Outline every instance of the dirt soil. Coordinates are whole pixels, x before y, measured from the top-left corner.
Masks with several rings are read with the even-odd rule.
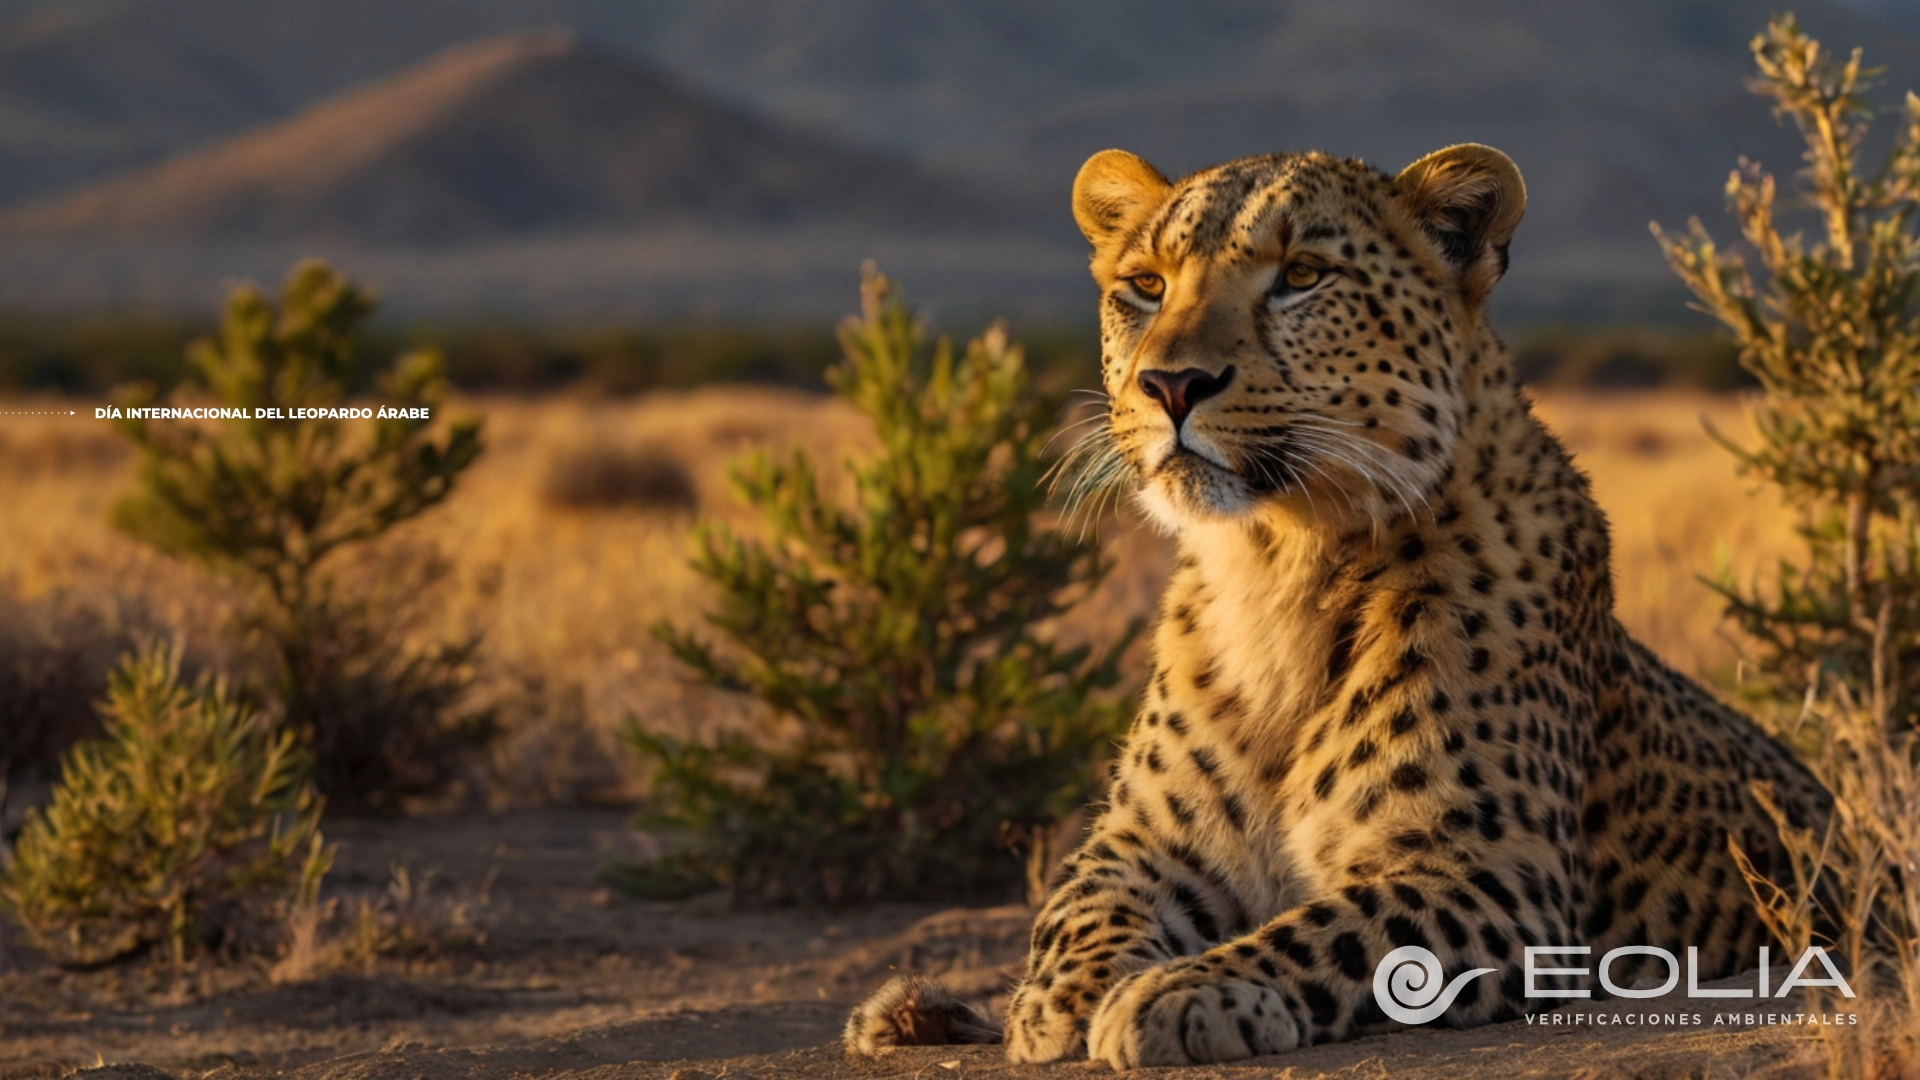
[[[1009,1067],[996,1048],[915,1048],[861,1063],[845,1059],[837,1041],[848,1007],[896,970],[943,975],[959,992],[995,1009],[1022,954],[1030,913],[1019,907],[956,909],[886,906],[850,913],[732,912],[719,896],[671,903],[636,903],[596,883],[608,860],[645,855],[651,842],[614,810],[549,810],[498,815],[385,822],[344,821],[328,828],[342,849],[329,889],[347,906],[374,898],[393,916],[377,959],[276,983],[265,960],[179,977],[155,965],[76,974],[50,968],[16,940],[0,939],[0,1080],[81,1076],[91,1080],[506,1080],[517,1076],[577,1080],[1085,1076],[1108,1071],[1088,1063]],[[1183,1077],[1613,1078],[1803,1076],[1819,1035],[1807,1026],[1714,1027],[1712,1001],[1686,1006],[1709,1020],[1705,1028],[1633,1020],[1680,1010],[1657,1002],[1608,1001],[1583,1007],[1587,1022],[1552,1024],[1518,1022],[1465,1031],[1419,1030],[1222,1067],[1180,1070]]]

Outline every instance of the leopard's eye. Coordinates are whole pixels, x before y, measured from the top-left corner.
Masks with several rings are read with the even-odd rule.
[[[1287,288],[1301,290],[1313,287],[1323,279],[1324,273],[1321,269],[1305,263],[1297,262],[1287,265],[1282,274],[1282,281]]]
[[[1152,273],[1143,273],[1130,276],[1126,280],[1135,292],[1142,298],[1151,302],[1159,301],[1165,292],[1165,281],[1160,275]]]

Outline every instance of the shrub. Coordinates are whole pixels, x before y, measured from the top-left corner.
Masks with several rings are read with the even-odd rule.
[[[241,915],[290,898],[295,891],[315,889],[331,858],[318,829],[321,802],[308,780],[309,757],[296,738],[214,681],[182,682],[178,650],[156,647],[126,659],[113,675],[102,711],[106,734],[70,748],[50,805],[29,812],[0,891],[40,947],[64,965],[98,965],[164,943],[177,964],[212,933],[236,926]]]
[[[1863,1002],[1824,1002],[1827,1011],[1867,1010],[1861,1026],[1825,1027],[1829,1076],[1909,1076],[1920,1064],[1920,749],[1915,733],[1916,692],[1920,690],[1920,288],[1920,96],[1907,95],[1903,127],[1884,166],[1869,173],[1856,153],[1866,132],[1868,79],[1858,52],[1836,64],[1786,16],[1752,43],[1761,75],[1754,85],[1806,136],[1806,201],[1818,215],[1821,239],[1782,234],[1775,216],[1775,180],[1745,161],[1727,186],[1745,238],[1767,273],[1757,286],[1741,257],[1721,254],[1697,220],[1686,239],[1658,237],[1675,269],[1709,312],[1731,330],[1744,364],[1764,387],[1757,409],[1758,446],[1732,448],[1745,472],[1776,486],[1803,517],[1804,564],[1783,564],[1771,584],[1743,587],[1724,572],[1711,583],[1727,600],[1729,615],[1754,644],[1762,686],[1777,694],[1771,719],[1835,796],[1834,812],[1824,829],[1796,829],[1774,814],[1791,859],[1792,887],[1777,887],[1744,865],[1763,920],[1788,949],[1837,945],[1866,991]]]
[[[655,766],[653,802],[660,817],[692,827],[696,846],[631,879],[669,892],[707,875],[730,882],[740,900],[842,901],[878,897],[951,897],[1017,887],[1021,865],[1002,848],[1002,832],[1054,822],[1086,801],[1095,765],[1118,728],[1123,704],[1107,694],[1137,623],[1097,657],[1089,647],[1062,649],[1039,629],[1083,597],[1106,571],[1097,549],[1039,522],[1045,410],[1030,393],[1021,352],[997,325],[956,357],[944,338],[932,349],[885,279],[869,271],[863,286],[864,316],[842,326],[845,361],[829,374],[833,388],[873,422],[881,450],[869,460],[848,464],[852,506],[830,499],[804,454],[781,463],[760,454],[735,467],[735,485],[763,518],[770,538],[752,542],[717,526],[702,528],[695,568],[716,587],[720,601],[706,619],[723,646],[665,624],[656,631],[682,661],[714,685],[754,695],[766,705],[759,725],[698,742],[628,726],[629,742]]]
[[[1783,566],[1771,589],[1747,588],[1724,574],[1712,583],[1728,602],[1730,614],[1757,646],[1759,668],[1778,690],[1796,700],[1827,675],[1872,692],[1890,723],[1910,728],[1920,681],[1920,529],[1920,276],[1920,236],[1912,226],[1920,201],[1920,97],[1908,95],[1905,126],[1889,159],[1876,174],[1864,170],[1855,153],[1866,131],[1866,78],[1858,55],[1838,66],[1787,17],[1753,45],[1762,75],[1756,86],[1806,133],[1808,197],[1823,226],[1823,241],[1781,234],[1775,213],[1775,180],[1754,163],[1743,161],[1726,189],[1745,237],[1767,271],[1764,285],[1756,285],[1742,257],[1721,254],[1697,219],[1683,241],[1654,230],[1675,269],[1708,311],[1732,331],[1742,361],[1766,390],[1757,407],[1758,446],[1728,445],[1745,473],[1777,486],[1804,517],[1805,565]]]
[[[246,625],[271,643],[286,720],[313,738],[319,783],[340,805],[374,807],[445,782],[479,725],[450,722],[444,709],[459,693],[478,638],[416,649],[397,639],[398,619],[341,589],[332,564],[445,499],[482,449],[478,420],[455,420],[439,440],[423,418],[350,420],[323,413],[344,406],[358,379],[354,333],[373,310],[372,296],[321,262],[309,260],[292,269],[276,307],[250,285],[232,292],[218,334],[194,343],[188,356],[200,384],[182,389],[212,405],[249,410],[246,418],[204,423],[126,416],[119,427],[142,451],[139,492],[115,506],[115,523],[138,540],[244,581],[257,595]],[[437,355],[424,351],[404,354],[376,376],[377,405],[416,409],[440,405],[448,391]],[[439,575],[429,571],[385,595],[416,598]],[[151,386],[124,395],[122,408],[149,405],[155,398]]]

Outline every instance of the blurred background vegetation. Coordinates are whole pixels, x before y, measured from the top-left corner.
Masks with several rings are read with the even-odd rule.
[[[553,393],[564,389],[615,397],[713,384],[749,382],[824,392],[826,370],[840,355],[834,334],[826,322],[757,325],[751,321],[687,320],[591,326],[458,322],[408,323],[391,320],[373,323],[364,339],[376,353],[429,344],[443,353],[449,378],[465,392],[489,394]],[[211,321],[184,316],[0,315],[0,393],[51,393],[92,396],[137,379],[169,384],[184,374],[186,344],[211,329]],[[1737,362],[1733,345],[1703,327],[1546,323],[1525,326],[1507,335],[1521,378],[1530,385],[1560,388],[1674,388],[1725,391],[1757,385]],[[1038,385],[1049,393],[1098,381],[1098,330],[1090,321],[1082,324],[1052,322],[1018,328]]]

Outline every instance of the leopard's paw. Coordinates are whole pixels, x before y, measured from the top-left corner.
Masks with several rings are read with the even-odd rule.
[[[1093,1017],[1089,1038],[1090,1056],[1119,1069],[1147,1066],[1217,1063],[1288,1051],[1300,1046],[1302,1031],[1277,990],[1238,978],[1196,959],[1177,961],[1133,975],[1110,990]]]
[[[1017,989],[1009,1005],[1005,1040],[1008,1058],[1015,1063],[1045,1063],[1085,1057],[1086,1047],[1087,1015],[1094,1006],[1067,991],[1059,1002],[1050,1001],[1032,989],[1030,983]]]

